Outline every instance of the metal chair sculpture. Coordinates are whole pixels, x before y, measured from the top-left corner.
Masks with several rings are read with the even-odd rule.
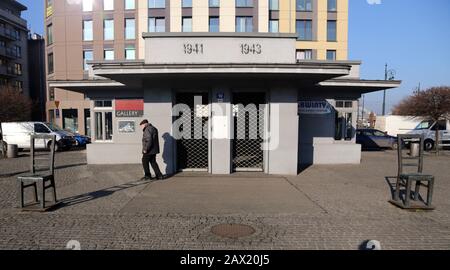
[[[39,211],[45,211],[57,204],[55,181],[54,178],[54,167],[55,147],[56,139],[55,135],[30,135],[30,173],[22,175],[18,177],[19,183],[19,194],[20,206],[22,210]],[[51,141],[49,151],[44,154],[37,154],[35,150],[36,139],[44,140],[44,143]],[[34,192],[34,203],[25,205],[25,189],[31,187],[32,187]],[[45,198],[46,190],[52,188],[53,190],[53,204],[48,206]]]
[[[412,209],[433,210],[432,199],[434,184],[434,176],[425,174],[423,172],[424,139],[423,135],[398,135],[398,172],[396,184],[396,187],[393,198],[390,202],[395,205],[403,209]],[[420,205],[418,202],[420,198],[420,189],[421,185],[427,187],[427,201]],[[409,141],[411,149],[410,156],[404,156],[404,141]],[[416,157],[413,153],[413,143],[416,143],[419,142],[419,152]],[[404,185],[405,196],[404,200],[401,200],[400,195],[400,187]],[[411,201],[411,189],[414,181],[415,183],[415,187],[413,199],[413,204]],[[405,167],[416,167],[413,172],[406,172]]]

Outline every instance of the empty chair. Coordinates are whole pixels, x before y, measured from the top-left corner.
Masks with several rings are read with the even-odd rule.
[[[33,210],[46,211],[49,207],[46,203],[46,189],[52,189],[52,198],[53,204],[49,206],[52,206],[57,203],[55,182],[54,177],[54,168],[55,146],[56,139],[55,135],[30,135],[30,173],[25,174],[18,177],[19,183],[19,193],[20,207],[24,210]],[[39,153],[35,151],[35,145],[37,140],[44,140],[44,143],[51,141],[49,151]],[[25,203],[25,188],[33,188],[34,196],[34,202],[30,204]]]
[[[424,138],[423,135],[411,135],[398,135],[398,172],[394,197],[390,202],[404,209],[426,209],[430,210],[435,208],[432,205],[432,199],[434,184],[434,176],[423,173]],[[427,199],[425,204],[417,204],[420,197],[420,189],[421,185],[427,187]],[[409,142],[411,147],[410,155],[405,155],[404,147],[405,142]],[[418,155],[414,155],[412,143],[419,143],[418,151],[419,150]],[[413,199],[415,203],[412,206],[411,199],[411,188],[415,182],[415,187]],[[403,201],[400,197],[400,187],[405,187],[405,196]],[[409,168],[413,170],[406,170]]]

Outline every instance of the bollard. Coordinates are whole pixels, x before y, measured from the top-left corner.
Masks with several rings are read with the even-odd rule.
[[[410,156],[413,157],[417,157],[419,156],[420,144],[418,143],[411,143],[410,146]]]
[[[18,156],[18,145],[14,144],[8,144],[7,147],[7,157],[10,158],[17,158]]]

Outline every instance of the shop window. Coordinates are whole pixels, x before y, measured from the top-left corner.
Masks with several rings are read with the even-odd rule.
[[[112,108],[112,101],[110,100],[96,100],[94,103],[94,107],[99,108]]]
[[[96,141],[112,141],[113,132],[112,121],[112,112],[108,111],[109,112],[102,111],[100,112],[95,112],[95,137]]]
[[[69,130],[71,132],[78,133],[78,110],[76,109],[64,109],[62,110],[63,124],[63,129]]]

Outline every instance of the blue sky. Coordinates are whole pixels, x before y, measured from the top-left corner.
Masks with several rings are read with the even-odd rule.
[[[384,79],[384,65],[388,62],[389,68],[396,70],[396,79],[400,79],[404,82],[401,87],[387,92],[387,111],[404,97],[410,94],[420,83],[422,89],[433,86],[450,85],[450,0],[434,0],[430,1],[416,0],[349,0],[349,60],[363,60],[363,65],[361,71],[362,78],[371,79]],[[43,33],[43,0],[18,0],[30,9],[23,16],[28,20],[29,26],[34,32]],[[382,105],[382,91],[365,95],[366,107],[380,114]],[[369,2],[380,2],[380,4],[369,4]]]

